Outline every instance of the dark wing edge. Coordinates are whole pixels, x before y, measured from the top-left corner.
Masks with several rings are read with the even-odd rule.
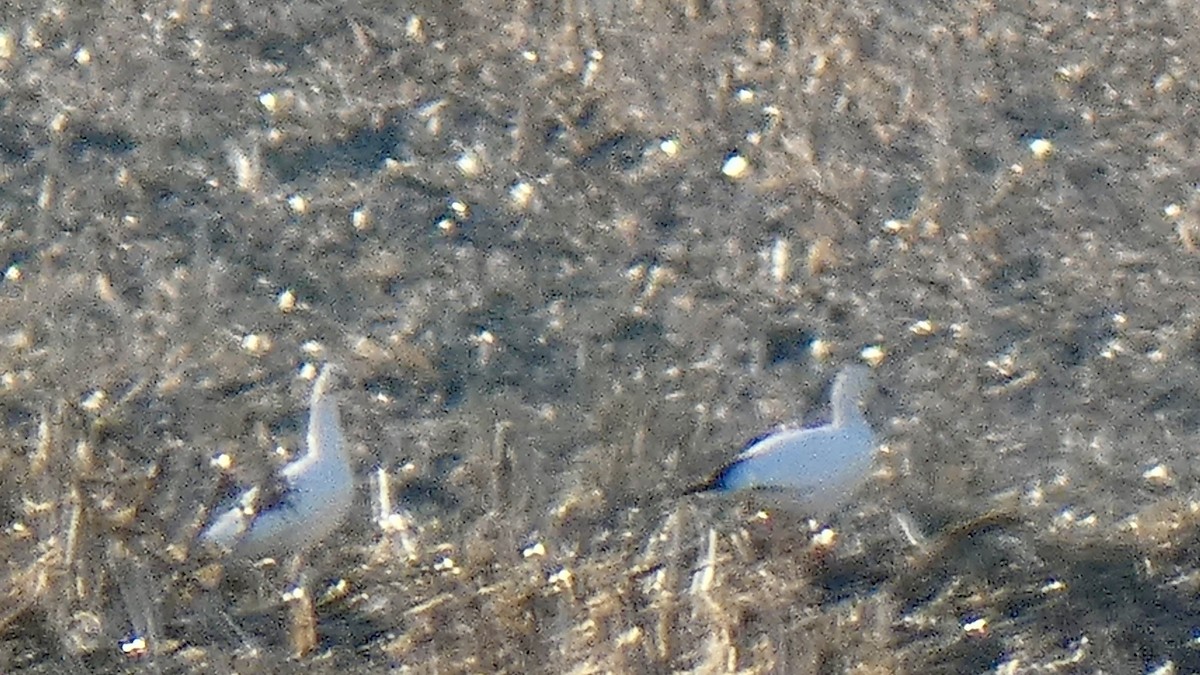
[[[688,496],[701,493],[714,492],[721,492],[728,489],[728,477],[729,473],[739,462],[735,461],[718,470],[709,478],[701,483],[695,484],[685,489],[680,496]]]

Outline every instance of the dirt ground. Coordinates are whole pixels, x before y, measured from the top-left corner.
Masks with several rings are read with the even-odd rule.
[[[1189,3],[789,2],[328,2],[15,0],[0,7],[0,564],[0,672],[621,673],[1200,672],[1200,468],[1192,457],[1200,437],[1200,134],[1200,8]],[[223,496],[276,468],[301,444],[311,365],[341,362],[350,376],[342,410],[360,489],[350,522],[305,561],[320,644],[299,657],[288,563],[224,566],[200,554],[193,540]],[[744,440],[780,422],[821,418],[829,380],[842,363],[871,360],[878,389],[867,412],[883,442],[872,473],[826,523],[766,496],[680,496],[734,455]]]

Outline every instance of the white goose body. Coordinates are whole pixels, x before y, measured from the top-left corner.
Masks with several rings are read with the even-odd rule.
[[[201,540],[229,550],[239,557],[254,558],[302,553],[321,541],[341,525],[353,503],[354,478],[340,423],[338,405],[332,393],[333,366],[325,364],[316,380],[311,394],[306,448],[301,456],[284,466],[280,473],[280,494],[265,499],[266,492],[255,486],[240,497],[236,505],[220,514],[201,534]]]
[[[755,488],[773,488],[790,492],[817,507],[828,507],[837,503],[857,485],[870,467],[875,445],[875,436],[861,409],[861,400],[870,383],[869,369],[864,366],[852,365],[843,368],[835,378],[831,395],[832,421],[827,425],[804,429],[786,429],[769,434],[753,442],[707,484],[704,489],[726,492]]]

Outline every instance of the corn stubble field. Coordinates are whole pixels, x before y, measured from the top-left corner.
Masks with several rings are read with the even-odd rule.
[[[1196,158],[1197,10],[1185,2],[1083,9],[1068,3],[584,3],[293,3],[183,2],[8,2],[0,15],[0,467],[0,672],[430,672],[591,673],[1193,672],[1200,668],[1196,634],[1200,484],[1193,455],[1200,435]],[[198,552],[193,540],[222,496],[276,468],[301,444],[308,388],[301,365],[339,361],[351,380],[341,407],[361,489],[350,521],[307,560],[320,644],[296,657],[287,565],[221,565]],[[829,378],[869,346],[880,357],[868,416],[886,445],[863,485],[821,532],[799,511],[761,497],[678,496],[729,460],[744,440],[780,421],[820,418]]]

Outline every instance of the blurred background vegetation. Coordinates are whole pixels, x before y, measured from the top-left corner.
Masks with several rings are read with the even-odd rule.
[[[3,672],[278,672],[748,672],[1191,672],[1197,669],[1198,388],[1198,10],[1188,3],[784,2],[88,2],[15,0],[0,8],[0,643]],[[304,434],[307,363],[343,362],[354,382],[342,408],[362,490],[350,523],[309,560],[322,641],[312,655],[292,658],[279,568],[233,569],[218,583],[191,541],[217,499],[279,465]],[[780,421],[819,418],[831,374],[868,351],[879,387],[868,413],[886,445],[859,493],[817,534],[801,513],[757,499],[679,498],[681,490],[729,460],[744,440]]]

